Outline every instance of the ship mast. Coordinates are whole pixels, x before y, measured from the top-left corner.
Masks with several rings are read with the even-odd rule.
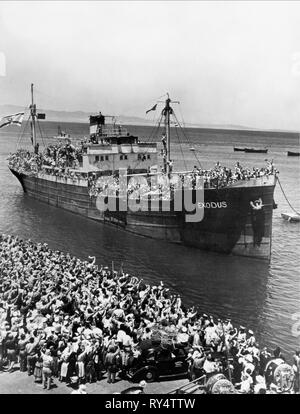
[[[167,98],[165,102],[165,106],[162,112],[165,118],[165,123],[166,143],[166,171],[165,171],[168,176],[170,176],[171,170],[170,166],[171,160],[171,151],[170,153],[171,144],[170,146],[171,141],[170,126],[170,115],[173,114],[173,110],[171,106],[170,105],[171,102],[176,103],[180,103],[177,101],[173,101],[169,98],[169,94],[167,92]]]
[[[31,121],[32,142],[33,145],[36,146],[36,127],[35,123],[36,117],[36,105],[34,104],[33,91],[33,84],[31,84],[31,103],[30,107]]]
[[[167,92],[167,98],[165,102],[165,107],[163,110],[163,114],[165,118],[165,123],[166,143],[166,171],[165,171],[168,176],[170,175],[170,164],[171,160],[170,155],[170,115],[172,112],[172,108],[170,107],[170,103],[171,101],[169,97],[169,95]]]

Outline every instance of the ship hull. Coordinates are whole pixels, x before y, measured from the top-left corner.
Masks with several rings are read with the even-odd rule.
[[[51,176],[44,177],[30,176],[11,170],[20,182],[25,193],[29,196],[56,207],[61,208],[102,223],[116,226],[135,234],[207,250],[256,258],[266,260],[270,260],[272,235],[273,196],[276,178],[272,176],[256,180],[247,181],[221,189],[204,189],[204,215],[202,220],[197,222],[190,222],[186,220],[187,215],[186,211],[163,211],[162,201],[158,202],[156,211],[151,210],[134,212],[130,209],[123,211],[101,211],[97,206],[97,201],[95,197],[91,197],[86,183],[80,183]],[[254,211],[249,203],[260,198],[264,205],[261,211]]]

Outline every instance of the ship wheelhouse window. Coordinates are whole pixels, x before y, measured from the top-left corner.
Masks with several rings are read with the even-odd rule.
[[[124,155],[124,159],[127,160],[128,158],[128,156],[126,155]]]
[[[103,155],[102,157],[101,155],[101,161],[105,160],[104,159]]]
[[[123,155],[120,155],[120,160],[123,160]]]
[[[109,156],[107,154],[105,157],[105,160],[109,160]]]
[[[139,161],[141,158],[141,154],[138,154],[138,157],[137,157]]]
[[[147,158],[148,159],[150,159],[150,155],[148,153]]]
[[[96,162],[99,161],[99,156],[95,156],[95,160]]]

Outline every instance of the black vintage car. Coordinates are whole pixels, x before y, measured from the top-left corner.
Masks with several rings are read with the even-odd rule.
[[[187,350],[186,348],[169,347],[165,348],[160,346],[155,348],[149,348],[143,349],[141,355],[133,361],[127,375],[129,379],[135,382],[143,380],[150,382],[163,378],[186,377],[188,373]]]

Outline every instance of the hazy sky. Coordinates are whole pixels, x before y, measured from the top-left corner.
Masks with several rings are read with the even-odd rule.
[[[159,96],[169,92],[172,98],[181,101],[181,110],[186,122],[209,124],[232,124],[263,128],[275,128],[300,130],[300,2],[246,2],[156,1],[42,2],[0,1],[0,104],[29,104],[29,83],[34,82],[37,90],[36,99],[39,106],[43,108],[62,110],[81,110],[94,112],[100,110],[105,113],[144,116],[146,110],[153,106]],[[7,67],[4,73],[4,58]]]

